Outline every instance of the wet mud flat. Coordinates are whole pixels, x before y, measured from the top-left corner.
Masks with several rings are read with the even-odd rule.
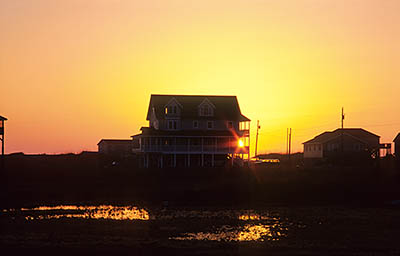
[[[332,207],[273,207],[258,209],[179,208],[159,209],[147,209],[134,206],[119,206],[105,205],[85,206],[67,205],[12,209],[2,209],[0,215],[0,245],[3,251],[30,253],[34,252],[67,255],[90,252],[99,255],[114,253],[122,253],[130,255],[174,255],[178,254],[191,255],[294,255],[400,255],[400,208],[358,208],[336,206]]]

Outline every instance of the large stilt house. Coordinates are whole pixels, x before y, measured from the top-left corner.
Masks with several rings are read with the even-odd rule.
[[[207,167],[222,166],[233,164],[234,159],[239,160],[248,160],[250,138],[249,134],[250,120],[241,113],[236,96],[211,96],[177,95],[151,95],[147,116],[150,126],[141,128],[141,133],[131,137],[139,141],[143,167]]]

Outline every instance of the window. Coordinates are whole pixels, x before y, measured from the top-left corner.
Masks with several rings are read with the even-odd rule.
[[[203,110],[204,116],[208,116],[210,111],[209,109],[210,108],[206,106],[206,107],[203,108]]]
[[[177,114],[178,113],[177,106],[175,105],[173,106],[169,106],[165,107],[165,115]]]
[[[207,121],[207,129],[213,129],[213,121]]]
[[[198,122],[199,121],[195,120],[193,122],[193,128],[196,128],[197,130],[198,126]]]
[[[175,120],[169,120],[168,123],[168,129],[171,130],[177,130],[177,121]]]
[[[233,129],[233,122],[232,121],[228,121],[228,129]]]
[[[200,109],[200,116],[212,116],[212,111],[210,107],[206,105],[204,107],[203,105]]]

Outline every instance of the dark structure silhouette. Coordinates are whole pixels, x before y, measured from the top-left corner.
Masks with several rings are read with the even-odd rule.
[[[396,137],[395,137],[393,141],[395,144],[394,149],[395,147],[395,154],[396,158],[400,158],[400,133],[398,133]]]
[[[334,163],[340,161],[359,162],[359,160],[374,159],[379,159],[380,140],[380,136],[367,131],[361,128],[342,128],[344,129],[339,129],[329,132],[325,132],[308,141],[304,142],[304,157],[305,163],[312,164],[319,162],[327,162]]]
[[[4,167],[4,159],[5,149],[4,144],[5,146],[5,140],[4,136],[5,132],[5,121],[9,120],[8,119],[2,116],[0,116],[0,134],[1,138],[0,138],[2,146],[1,146],[2,148],[1,163],[1,169],[5,168]]]
[[[183,95],[151,95],[147,116],[149,127],[141,127],[141,134],[133,136],[133,141],[138,140],[140,145],[140,152],[143,167],[192,167],[196,166],[203,167],[223,166],[229,162],[233,164],[235,159],[241,163],[249,158],[250,130],[250,119],[241,114],[236,96],[205,96]]]
[[[395,157],[397,164],[398,169],[400,169],[400,133],[398,133],[396,137],[395,137],[393,141],[395,145],[394,144],[395,153]]]
[[[134,145],[132,141],[133,140],[125,139],[101,139],[97,145],[98,145],[98,151],[100,154],[109,155],[122,156],[127,155],[131,155],[133,151]]]

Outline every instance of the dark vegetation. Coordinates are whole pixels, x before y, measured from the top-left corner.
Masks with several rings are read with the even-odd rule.
[[[126,159],[112,164],[112,161],[100,159],[96,153],[85,152],[81,154],[49,155],[31,155],[15,154],[6,156],[6,168],[1,174],[1,208],[43,205],[70,204],[138,204],[156,207],[167,201],[174,206],[207,206],[234,207],[276,205],[329,205],[336,204],[381,205],[400,199],[400,173],[394,168],[381,163],[380,167],[360,166],[323,167],[306,169],[289,165],[284,163],[278,166],[227,169],[223,168],[157,169],[140,169],[135,167],[132,160]]]

